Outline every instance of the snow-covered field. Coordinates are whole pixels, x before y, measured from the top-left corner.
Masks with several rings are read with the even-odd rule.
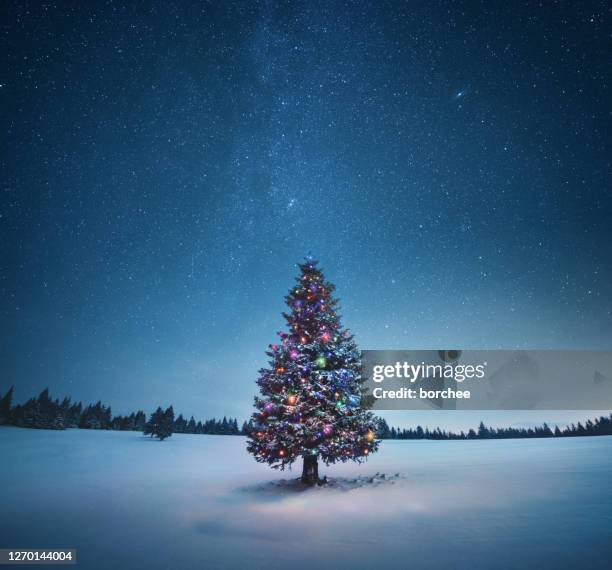
[[[76,548],[81,569],[268,569],[483,568],[609,568],[612,555],[612,437],[539,440],[420,442],[385,441],[367,463],[322,467],[321,472],[334,479],[330,487],[306,490],[278,480],[297,477],[300,472],[277,472],[256,463],[246,452],[244,437],[179,435],[160,443],[135,433],[74,430],[63,432],[0,428],[0,548]],[[377,471],[387,476],[369,480]]]

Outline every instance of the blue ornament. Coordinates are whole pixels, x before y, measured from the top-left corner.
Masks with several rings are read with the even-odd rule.
[[[350,395],[347,402],[349,406],[354,407],[358,406],[360,402],[360,400],[359,396],[354,395]]]

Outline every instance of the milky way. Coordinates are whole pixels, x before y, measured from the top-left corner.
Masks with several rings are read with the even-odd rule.
[[[4,8],[1,93],[3,134],[1,228],[2,236],[0,390],[14,383],[20,400],[49,385],[53,394],[108,401],[117,412],[168,403],[187,413],[247,415],[266,348],[282,325],[283,298],[305,253],[312,252],[337,286],[345,320],[362,348],[611,348],[612,261],[610,172],[609,5],[585,2],[564,5],[401,2],[343,3],[192,3],[161,1],[148,8],[114,4],[55,6],[9,2]]]

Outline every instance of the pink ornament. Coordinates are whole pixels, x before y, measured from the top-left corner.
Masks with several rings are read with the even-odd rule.
[[[326,424],[323,428],[323,433],[327,436],[329,436],[333,434],[333,426],[329,424]]]

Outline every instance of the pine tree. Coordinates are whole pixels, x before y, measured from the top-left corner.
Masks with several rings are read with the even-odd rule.
[[[192,415],[187,425],[186,432],[187,433],[191,434],[195,434],[196,432],[196,424],[195,420],[193,416]]]
[[[0,400],[0,425],[9,423],[10,418],[11,414],[12,403],[14,388],[11,386],[7,392]]]
[[[185,433],[186,425],[187,427],[187,422],[184,418],[182,414],[179,414],[179,415],[175,421],[175,433]]]
[[[144,429],[144,435],[149,435],[152,437],[156,437],[161,441],[171,436],[174,429],[174,414],[173,407],[171,406],[164,411],[159,406],[156,411],[152,413],[149,422],[146,423]]]
[[[103,405],[102,410],[102,423],[103,429],[110,429],[112,420],[112,411],[110,406],[106,408]]]
[[[387,422],[384,418],[378,418],[376,426],[376,436],[380,439],[385,439],[389,438],[390,434],[390,430],[389,426]]]
[[[146,417],[145,413],[141,410],[140,410],[136,413],[134,423],[134,429],[137,431],[143,431],[146,423]]]
[[[34,406],[33,417],[33,427],[43,429],[50,427],[55,417],[52,400],[50,400],[48,388],[45,388],[40,394]]]
[[[280,332],[281,345],[269,345],[269,368],[261,369],[258,381],[262,397],[255,397],[256,411],[253,416],[253,428],[249,435],[247,448],[257,461],[267,463],[274,468],[284,469],[302,456],[303,460],[302,482],[312,484],[318,481],[318,458],[328,465],[340,461],[354,460],[361,461],[377,449],[375,417],[361,406],[363,384],[359,351],[349,330],[343,330],[337,312],[337,301],[332,295],[335,286],[326,281],[315,260],[308,256],[305,263],[301,264],[296,286],[291,289],[285,300],[291,312],[283,313],[288,325],[288,332]]]
[[[171,436],[174,431],[174,426],[175,416],[172,404],[166,410],[163,415],[162,421],[162,425],[157,437],[161,440],[165,439]]]
[[[490,435],[488,428],[486,427],[482,421],[481,421],[478,428],[478,438],[481,439],[488,439]]]
[[[163,411],[161,407],[158,407],[155,412],[152,413],[149,420],[145,425],[143,432],[145,436],[148,435],[154,437],[159,429],[159,427],[162,421]]]

